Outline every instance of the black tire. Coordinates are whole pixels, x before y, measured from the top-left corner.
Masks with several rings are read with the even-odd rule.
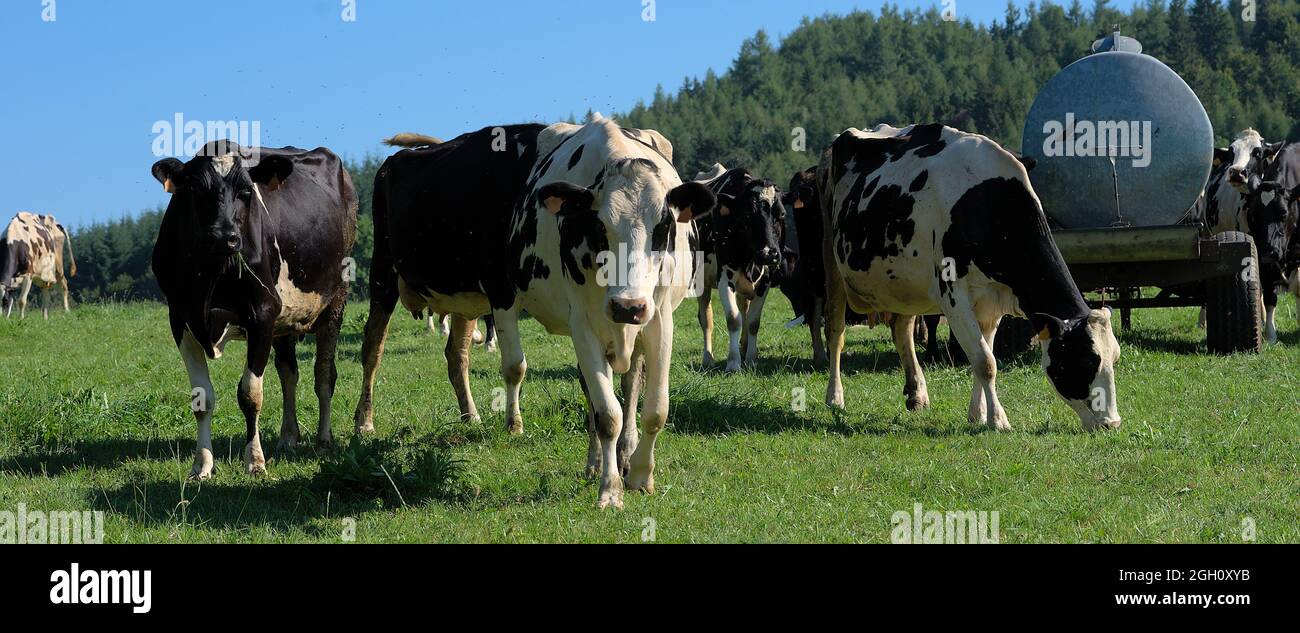
[[[1249,253],[1249,257],[1242,259],[1242,265],[1237,272],[1206,281],[1206,315],[1207,347],[1211,353],[1223,355],[1245,352],[1255,353],[1262,350],[1262,295],[1257,251],[1251,236],[1235,231],[1214,235],[1224,252],[1234,251],[1241,254]]]

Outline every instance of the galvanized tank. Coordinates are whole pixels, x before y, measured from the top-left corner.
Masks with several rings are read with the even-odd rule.
[[[1189,86],[1169,67],[1142,52],[1137,40],[1115,34],[1094,44],[1094,52],[1063,69],[1044,86],[1029,111],[1023,135],[1022,153],[1038,160],[1030,178],[1047,214],[1064,229],[1095,228],[1114,226],[1154,226],[1175,224],[1196,201],[1206,185],[1212,165],[1214,133],[1204,107]]]

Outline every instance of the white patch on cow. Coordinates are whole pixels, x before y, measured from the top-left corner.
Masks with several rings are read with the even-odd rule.
[[[217,174],[223,178],[229,175],[234,166],[236,154],[226,154],[212,158],[211,163],[212,167]]]
[[[290,264],[281,257],[280,262],[280,270],[275,289],[280,298],[282,305],[281,311],[276,321],[276,332],[292,332],[305,333],[310,329],[326,306],[325,298],[319,294],[300,289],[292,281],[289,274]]]
[[[716,163],[707,170],[697,173],[693,179],[694,181],[707,183],[715,180],[725,174],[727,168],[720,163]]]

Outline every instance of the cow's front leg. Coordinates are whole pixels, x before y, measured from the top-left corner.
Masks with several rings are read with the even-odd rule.
[[[191,388],[189,406],[197,421],[197,443],[190,478],[198,480],[206,480],[212,476],[214,467],[211,424],[216,402],[216,397],[209,374],[206,355],[201,346],[187,328],[178,347],[189,377]]]
[[[28,274],[23,280],[19,298],[20,319],[25,319],[25,316],[28,304],[28,300],[32,284],[32,277]]]
[[[637,408],[644,376],[644,367],[643,338],[639,337],[632,354],[630,368],[621,378],[621,391],[624,409],[623,425],[618,444],[618,466],[620,474],[625,476],[628,472],[629,458],[638,445],[639,438],[637,422]]]
[[[1009,426],[997,400],[993,385],[996,377],[996,362],[991,346],[986,340],[982,329],[988,326],[979,321],[966,291],[960,282],[954,292],[953,303],[945,297],[939,304],[945,308],[945,315],[948,319],[950,331],[957,339],[970,361],[973,381],[972,394],[968,411],[968,420],[973,424],[986,424],[998,430],[1010,430]]]
[[[521,386],[527,372],[527,365],[522,346],[518,325],[517,313],[512,310],[494,310],[493,314],[498,337],[501,356],[501,372],[506,383],[506,396],[505,427],[509,434],[518,435],[523,433],[523,422],[520,407],[520,396]]]
[[[1265,305],[1265,338],[1268,343],[1272,344],[1277,343],[1278,339],[1276,324],[1276,310],[1278,302],[1278,296],[1277,287],[1266,278],[1272,276],[1267,274],[1262,292]]]
[[[715,361],[713,354],[712,344],[713,316],[711,308],[711,300],[712,288],[705,284],[697,300],[698,304],[697,318],[703,334],[703,343],[704,347],[702,359],[702,367],[706,369],[712,366]]]
[[[758,290],[754,299],[749,302],[745,314],[745,327],[747,342],[744,357],[744,364],[748,367],[756,367],[758,357],[758,335],[761,325],[762,312],[767,292],[767,287]]]
[[[479,417],[470,387],[469,378],[469,362],[473,336],[476,331],[477,319],[471,320],[458,315],[451,315],[452,328],[445,347],[448,376],[457,397],[461,420],[479,421]]]
[[[595,418],[595,430],[600,443],[601,463],[601,481],[597,506],[602,509],[611,506],[621,509],[623,505],[623,480],[618,470],[617,455],[617,442],[622,429],[622,413],[620,404],[614,392],[612,370],[605,358],[603,346],[585,322],[578,322],[571,327],[572,334],[579,365],[591,397]]]
[[[270,327],[258,324],[249,326],[248,341],[248,353],[246,367],[239,384],[238,401],[246,422],[246,443],[243,453],[245,471],[251,475],[263,474],[266,469],[266,463],[260,440],[259,423],[260,414],[263,404],[263,377],[271,349]]]
[[[668,383],[671,360],[674,325],[671,312],[663,311],[642,330],[646,382],[641,417],[644,434],[631,457],[628,466],[627,486],[634,490],[642,490],[648,494],[654,492],[654,450],[657,437],[664,427],[669,409],[669,398]]]
[[[742,325],[741,320],[741,313],[735,291],[731,284],[732,272],[724,270],[719,276],[718,289],[727,323],[729,341],[727,362],[725,368],[727,372],[738,372],[741,367],[740,338]]]
[[[300,441],[300,429],[296,415],[296,389],[299,378],[299,372],[296,357],[297,336],[286,336],[275,340],[273,344],[275,365],[281,385],[283,405],[282,425],[276,448],[277,453],[297,447]]]
[[[905,386],[906,406],[909,411],[921,410],[929,406],[928,390],[922,369],[916,356],[914,332],[916,316],[895,315],[892,327],[894,341],[905,375]]]
[[[346,295],[337,298],[318,320],[320,324],[316,333],[316,349],[314,369],[314,386],[318,401],[319,413],[315,447],[320,450],[328,450],[333,447],[332,426],[332,399],[336,386],[337,379],[336,358],[337,343],[342,323],[346,300]]]

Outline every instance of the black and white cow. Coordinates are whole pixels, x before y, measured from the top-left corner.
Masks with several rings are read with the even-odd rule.
[[[756,179],[743,168],[728,169],[716,163],[711,170],[696,175],[695,181],[706,185],[718,198],[714,212],[697,218],[696,224],[704,260],[703,278],[705,285],[698,300],[698,318],[704,337],[703,366],[713,365],[711,291],[716,285],[724,308],[729,336],[726,372],[739,371],[743,363],[748,366],[756,365],[761,314],[768,292],[779,272],[785,224],[785,210],[778,187],[772,181]]]
[[[69,233],[52,216],[20,211],[9,223],[0,239],[0,309],[9,317],[15,302],[19,305],[20,317],[25,318],[29,292],[34,283],[41,289],[43,317],[48,320],[54,286],[60,287],[65,312],[69,311],[68,283],[66,278],[78,274]],[[67,277],[64,273],[63,249],[66,244],[70,266]]]
[[[282,388],[284,409],[279,448],[296,446],[300,436],[296,417],[297,343],[306,333],[316,336],[315,389],[319,404],[318,448],[332,445],[330,405],[336,381],[335,350],[349,286],[349,261],[356,233],[357,198],[349,174],[337,156],[324,147],[308,151],[295,148],[247,148],[221,141],[209,144],[187,163],[171,157],[155,163],[151,172],[171,196],[153,253],[152,268],[168,305],[171,333],[180,351],[193,388],[191,407],[198,421],[198,441],[191,477],[204,480],[213,474],[212,421],[216,398],[206,361],[220,357],[225,344],[232,339],[247,340],[246,366],[238,388],[238,402],[246,422],[245,469],[250,475],[265,472],[265,456],[260,443],[259,418],[263,403],[263,376],[273,348]]]
[[[598,507],[622,507],[625,471],[627,487],[653,492],[654,444],[666,421],[669,408],[668,378],[673,342],[673,311],[689,293],[694,270],[692,218],[712,210],[716,198],[702,183],[682,183],[672,164],[672,145],[660,134],[650,130],[622,129],[610,119],[597,117],[584,125],[556,124],[543,131],[539,139],[539,161],[528,180],[527,196],[513,218],[507,254],[513,278],[509,295],[492,299],[507,390],[508,415],[518,416],[519,391],[526,367],[518,327],[519,312],[526,311],[551,333],[572,337],[588,406],[589,444],[587,474],[601,474]],[[645,437],[638,440],[635,415],[642,359],[646,378],[642,417]],[[624,410],[614,392],[614,374],[623,374]]]
[[[1275,317],[1278,294],[1288,292],[1289,279],[1300,266],[1300,233],[1297,229],[1297,222],[1300,217],[1300,143],[1290,143],[1274,152],[1266,152],[1258,184],[1249,195],[1247,218],[1249,232],[1255,241],[1260,262],[1260,279],[1266,307],[1266,336],[1270,342],[1278,341]]]
[[[449,375],[463,419],[479,419],[469,383],[469,353],[478,317],[490,314],[489,296],[510,296],[508,263],[503,255],[512,216],[537,155],[537,141],[543,125],[527,124],[483,128],[445,142],[415,134],[399,134],[386,141],[389,145],[408,148],[388,158],[376,174],[373,198],[375,241],[370,280],[370,308],[362,351],[363,369],[362,389],[354,417],[358,432],[373,431],[373,393],[389,322],[398,301],[418,319],[425,314],[450,315],[451,327],[445,349]],[[507,421],[510,433],[522,433],[522,420],[517,416]]]
[[[1003,431],[1010,427],[995,390],[996,368],[992,345],[1000,319],[1009,314],[1028,317],[1039,331],[1044,368],[1055,389],[1077,413],[1086,429],[1119,426],[1113,365],[1120,355],[1107,311],[1089,310],[1052,238],[1042,207],[1030,184],[1025,167],[1012,155],[987,138],[936,124],[896,128],[881,125],[869,133],[851,129],[838,136],[819,169],[825,238],[823,254],[828,281],[827,340],[831,357],[827,404],[844,407],[840,370],[846,305],[859,312],[886,311],[898,315],[893,321],[894,338],[907,378],[904,391],[910,411],[929,406],[925,380],[915,356],[912,315],[942,313],[971,362],[975,384],[968,409],[968,419]]]

